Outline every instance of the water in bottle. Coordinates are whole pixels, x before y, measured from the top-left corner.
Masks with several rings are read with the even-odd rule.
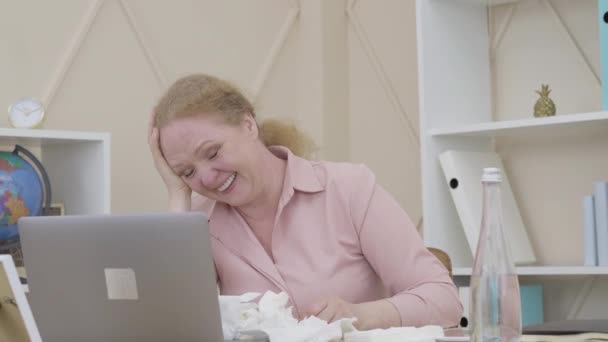
[[[510,251],[505,237],[502,216],[500,188],[501,180],[500,170],[496,168],[484,168],[482,178],[483,200],[481,228],[470,281],[471,295],[471,342],[512,342],[521,340],[522,327],[521,318],[521,307],[519,285],[515,267],[510,256]]]

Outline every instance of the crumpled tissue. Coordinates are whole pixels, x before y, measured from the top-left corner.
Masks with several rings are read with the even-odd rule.
[[[288,297],[284,291],[278,294],[268,291],[261,298],[257,304],[250,302],[258,297],[260,293],[246,293],[240,296],[219,296],[222,326],[225,339],[248,339],[248,334],[261,331],[268,335],[270,342],[327,342],[342,341],[343,331],[355,331],[353,325],[354,319],[343,319],[330,323],[313,316],[307,318],[300,321],[293,317],[292,307],[287,307]]]
[[[220,295],[219,298],[220,313],[224,338],[228,340],[234,339],[241,328],[243,319],[243,315],[245,311],[256,308],[258,306],[254,303],[248,303],[252,300],[258,297],[259,293],[246,293],[240,296],[226,296]]]
[[[419,328],[409,327],[404,327],[358,331],[353,325],[355,318],[342,319],[331,323],[312,316],[299,321],[292,316],[292,307],[287,307],[289,297],[284,291],[278,294],[268,291],[262,296],[257,304],[251,301],[259,297],[260,293],[246,293],[240,296],[219,296],[222,326],[225,339],[247,339],[259,332],[265,333],[271,342],[336,342],[340,341],[349,342],[435,342],[436,338],[444,336],[443,329],[438,326],[427,326]]]

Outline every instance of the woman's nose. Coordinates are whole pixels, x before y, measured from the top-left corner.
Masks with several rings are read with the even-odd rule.
[[[200,181],[203,187],[207,188],[205,189],[213,190],[216,185],[218,177],[218,172],[212,168],[208,167],[202,167],[199,173],[200,177]]]

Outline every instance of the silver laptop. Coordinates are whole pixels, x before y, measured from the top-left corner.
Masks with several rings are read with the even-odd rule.
[[[42,338],[44,342],[98,341],[223,341],[217,293],[216,280],[208,232],[207,217],[200,213],[167,214],[84,216],[24,217],[18,221],[29,288],[29,301]]]

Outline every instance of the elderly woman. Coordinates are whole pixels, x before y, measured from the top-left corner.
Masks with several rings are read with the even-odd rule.
[[[365,329],[434,324],[446,327],[457,325],[462,313],[457,290],[443,265],[427,250],[409,217],[389,193],[377,184],[374,174],[364,165],[307,160],[297,155],[306,150],[307,141],[295,127],[277,124],[258,126],[253,106],[237,89],[225,81],[209,75],[195,74],[177,80],[159,100],[150,124],[149,144],[157,168],[168,190],[171,211],[202,210],[192,203],[193,192],[212,202],[205,210],[208,214],[218,286],[222,295],[236,295],[251,291],[286,292],[297,316],[301,318],[311,315],[330,321],[348,317],[357,317],[357,328]]]

